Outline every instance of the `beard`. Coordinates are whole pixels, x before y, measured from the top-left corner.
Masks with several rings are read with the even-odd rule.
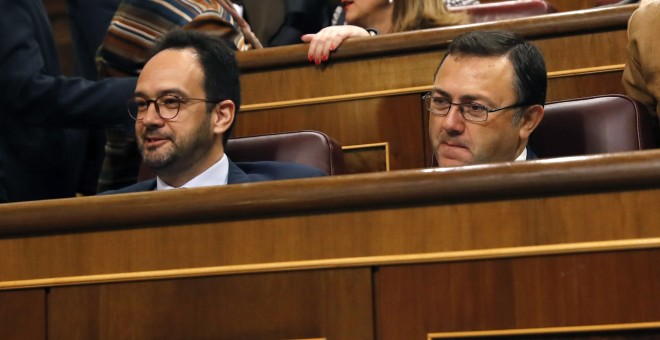
[[[167,144],[152,148],[146,147],[144,144],[145,137],[138,138],[138,148],[142,157],[142,161],[146,166],[159,175],[164,173],[175,174],[182,170],[186,169],[192,164],[205,155],[212,146],[213,140],[213,136],[210,130],[210,114],[208,119],[204,119],[201,124],[191,135],[175,137],[172,133],[158,136],[167,140]],[[156,134],[152,131],[146,131]]]

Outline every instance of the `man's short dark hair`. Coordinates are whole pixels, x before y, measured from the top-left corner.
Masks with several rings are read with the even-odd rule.
[[[447,52],[442,59],[436,71],[436,77],[445,59],[450,55],[456,55],[486,57],[497,57],[507,55],[514,68],[515,75],[513,87],[516,94],[518,103],[525,105],[545,105],[547,88],[547,73],[543,55],[538,47],[527,42],[521,37],[516,34],[505,31],[473,31],[458,36],[449,44]],[[519,121],[522,110],[514,117],[514,122]]]
[[[203,87],[206,93],[206,99],[218,102],[228,99],[234,102],[236,108],[235,113],[239,113],[241,101],[239,71],[234,52],[222,38],[198,31],[181,29],[176,29],[167,33],[156,46],[152,55],[168,49],[181,50],[191,48],[197,53],[204,75]],[[223,136],[223,143],[225,146],[236,121],[236,117]],[[208,103],[206,111],[211,111],[216,104]]]

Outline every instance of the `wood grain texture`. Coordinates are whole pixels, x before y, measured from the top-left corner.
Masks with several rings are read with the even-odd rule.
[[[388,142],[390,146],[390,165],[393,170],[425,167],[422,159],[418,156],[428,135],[421,125],[422,102],[420,93],[334,103],[325,103],[309,106],[292,107],[281,109],[249,111],[239,114],[234,133],[235,136],[267,134],[273,131],[292,131],[307,129],[323,131],[334,139],[339,140],[343,146]]]
[[[121,339],[290,339],[317,338],[340,339],[373,339],[373,326],[371,284],[371,270],[357,269],[246,275],[84,286],[78,286],[53,289],[50,294],[48,311],[49,323],[49,339],[90,339],[94,338]]]
[[[382,267],[377,276],[379,290],[377,295],[379,323],[378,339],[423,339],[429,333],[590,325],[660,321],[660,307],[656,302],[660,297],[660,270],[656,263],[660,249],[623,252],[615,252],[467,262],[463,263]]]
[[[237,185],[221,187],[0,205],[3,237],[0,241],[0,256],[6,260],[0,273],[0,281],[10,281],[202,267],[424,253],[628,239],[660,237],[660,212],[653,207],[660,193],[660,151],[642,152],[557,160],[497,164],[462,168],[407,171]]]
[[[46,294],[44,289],[35,289],[33,290],[9,291],[0,292],[0,339],[12,340],[37,339],[47,339],[46,334],[46,324],[45,320],[46,308]]]

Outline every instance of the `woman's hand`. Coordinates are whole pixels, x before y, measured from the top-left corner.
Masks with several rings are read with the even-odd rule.
[[[307,34],[302,36],[301,38],[303,42],[310,43],[308,54],[308,58],[310,62],[314,62],[317,65],[328,60],[331,52],[335,51],[345,39],[353,37],[363,37],[370,36],[369,32],[362,27],[349,25],[343,25],[339,26],[331,26],[324,28],[315,34]]]

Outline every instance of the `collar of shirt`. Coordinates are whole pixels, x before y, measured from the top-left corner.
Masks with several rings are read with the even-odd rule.
[[[178,188],[192,188],[210,186],[226,185],[228,181],[229,161],[224,153],[220,160],[206,170],[189,181],[180,187]],[[157,178],[157,183],[156,190],[164,190],[177,189],[164,182],[159,178]]]
[[[524,148],[522,152],[515,160],[516,161],[523,161],[527,159],[527,148]]]

